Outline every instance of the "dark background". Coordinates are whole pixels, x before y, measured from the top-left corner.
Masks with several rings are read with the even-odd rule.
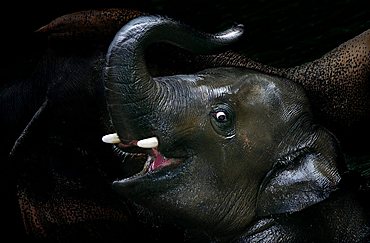
[[[61,1],[10,1],[6,7],[2,7],[1,16],[2,61],[3,65],[16,64],[18,59],[27,59],[27,56],[37,51],[37,47],[44,44],[30,38],[35,30],[57,17],[69,13],[94,8],[103,8],[118,7],[138,9],[150,13],[170,16],[203,30],[212,32],[224,29],[235,23],[241,23],[245,25],[246,29],[247,40],[243,43],[242,50],[247,56],[262,62],[279,66],[290,66],[311,60],[319,56],[370,27],[370,11],[368,0],[360,0],[356,1],[344,0],[331,1],[325,0],[302,1],[284,0],[269,1],[265,0],[230,0],[226,1],[160,0],[93,0],[89,1],[69,0]]]

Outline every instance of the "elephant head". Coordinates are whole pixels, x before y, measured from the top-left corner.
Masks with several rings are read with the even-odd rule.
[[[165,42],[198,53],[216,52],[219,48],[238,40],[243,29],[239,26],[215,35],[200,33],[165,17],[147,16],[133,19],[119,31],[109,47],[104,74],[107,105],[116,134],[106,136],[103,140],[112,143],[126,153],[136,148],[135,154],[143,158],[143,169],[138,173],[127,178],[121,178],[113,182],[113,188],[117,193],[157,212],[176,220],[187,227],[199,227],[211,234],[223,237],[241,232],[255,220],[268,215],[295,212],[326,199],[337,186],[340,178],[336,163],[340,159],[335,138],[324,128],[316,124],[312,116],[309,103],[302,88],[297,84],[286,79],[242,68],[230,67],[208,69],[194,74],[181,74],[171,76],[151,77],[145,62],[145,49],[155,42]]]

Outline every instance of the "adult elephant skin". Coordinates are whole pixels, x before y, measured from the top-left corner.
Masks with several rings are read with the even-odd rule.
[[[358,242],[369,238],[369,223],[363,208],[349,195],[336,192],[341,177],[338,168],[342,158],[336,140],[332,134],[315,122],[305,93],[301,86],[287,79],[239,67],[223,67],[208,69],[193,74],[152,77],[145,62],[145,51],[152,43],[165,42],[199,53],[212,52],[238,39],[242,33],[241,27],[237,26],[219,34],[211,35],[197,32],[168,18],[155,16],[147,16],[133,19],[119,31],[110,45],[104,72],[106,99],[115,133],[105,136],[103,140],[109,143],[115,143],[124,153],[133,147],[143,148],[135,153],[143,158],[143,168],[139,173],[113,181],[113,189],[124,198],[131,200],[162,215],[190,230],[194,230],[208,237],[208,241],[235,242],[318,242],[331,241]],[[351,220],[342,220],[352,214]]]

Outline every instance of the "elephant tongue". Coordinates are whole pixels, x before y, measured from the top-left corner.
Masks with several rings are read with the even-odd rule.
[[[154,158],[148,170],[149,172],[171,164],[171,159],[168,159],[161,154],[158,150],[154,149],[152,149],[152,155]]]

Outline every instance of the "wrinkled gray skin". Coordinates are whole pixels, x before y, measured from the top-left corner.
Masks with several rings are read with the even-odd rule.
[[[155,136],[159,139],[158,151],[167,158],[177,162],[150,172],[142,173],[114,182],[113,187],[119,194],[172,219],[187,228],[197,229],[220,241],[236,239],[245,242],[256,240],[277,241],[293,241],[307,239],[297,235],[294,230],[278,227],[271,215],[296,212],[323,201],[337,188],[340,178],[336,165],[339,159],[335,137],[314,122],[306,96],[300,86],[288,80],[241,68],[220,68],[208,69],[198,73],[154,78],[148,73],[144,56],[145,49],[154,42],[166,42],[199,53],[210,53],[237,40],[243,32],[239,26],[216,35],[198,33],[167,18],[149,16],[136,18],[121,29],[112,42],[108,51],[105,72],[106,98],[113,125],[123,144],[132,141]],[[328,238],[333,237],[328,231]],[[343,239],[348,236],[343,232]]]

